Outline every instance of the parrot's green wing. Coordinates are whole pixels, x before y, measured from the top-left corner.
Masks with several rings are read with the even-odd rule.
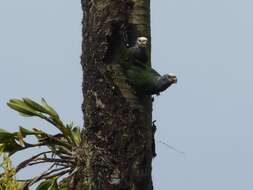
[[[120,62],[124,71],[125,72],[128,83],[132,85],[138,93],[147,95],[158,94],[168,88],[169,86],[177,81],[175,76],[172,76],[167,74],[162,76],[156,71],[149,66],[149,63],[148,58],[146,53],[146,49],[142,49],[135,46],[136,47],[128,48],[123,48],[121,53]]]
[[[126,71],[127,78],[130,84],[131,84],[135,87],[136,91],[143,92],[141,93],[148,94],[152,94],[156,93],[157,89],[156,88],[156,82],[159,77],[160,79],[160,74],[158,73],[153,69],[147,66],[146,67],[142,67],[133,65]]]

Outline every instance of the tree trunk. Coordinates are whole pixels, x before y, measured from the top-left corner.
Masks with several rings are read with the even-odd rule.
[[[154,153],[154,147],[152,121],[152,105],[151,96],[145,95],[137,95],[133,87],[127,83],[122,65],[122,52],[127,48],[134,45],[137,37],[144,36],[148,38],[150,44],[150,0],[81,0],[83,11],[83,37],[81,63],[83,70],[83,92],[84,100],[82,108],[84,114],[85,128],[82,135],[82,148],[80,151],[80,170],[76,175],[74,185],[71,189],[80,190],[153,190],[151,174],[151,164]],[[150,51],[149,52],[149,61],[150,59]],[[149,43],[149,51],[151,46]]]

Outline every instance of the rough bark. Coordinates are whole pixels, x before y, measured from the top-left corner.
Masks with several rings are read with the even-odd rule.
[[[71,189],[81,190],[153,190],[151,174],[151,164],[154,151],[153,141],[152,118],[152,102],[150,96],[136,94],[133,87],[127,83],[121,64],[122,54],[125,48],[134,44],[138,36],[145,36],[150,39],[150,0],[81,0],[83,11],[83,37],[81,63],[83,70],[83,92],[84,100],[82,108],[84,114],[85,128],[82,135],[82,148],[80,151],[80,170],[76,175],[74,185]]]

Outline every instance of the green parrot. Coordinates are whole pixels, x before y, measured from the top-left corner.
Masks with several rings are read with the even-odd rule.
[[[168,87],[177,82],[177,77],[173,74],[166,74],[162,76],[148,65],[148,60],[147,47],[148,39],[145,37],[138,37],[135,46],[128,48],[124,51],[123,58],[124,62],[123,65],[126,76],[129,83],[130,84],[135,88],[137,92],[142,94],[151,95],[155,94],[159,95],[159,93],[167,89]]]

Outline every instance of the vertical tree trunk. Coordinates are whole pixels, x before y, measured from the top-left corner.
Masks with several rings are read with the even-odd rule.
[[[83,11],[83,37],[81,62],[83,70],[83,89],[84,101],[82,109],[84,114],[85,128],[82,135],[83,139],[82,148],[80,151],[80,164],[81,169],[75,179],[75,186],[71,189],[82,190],[153,190],[151,175],[151,165],[153,154],[152,107],[151,96],[140,96],[136,94],[132,86],[127,83],[121,63],[122,53],[127,46],[133,46],[138,36],[146,36],[151,42],[150,35],[150,0],[81,0]]]

